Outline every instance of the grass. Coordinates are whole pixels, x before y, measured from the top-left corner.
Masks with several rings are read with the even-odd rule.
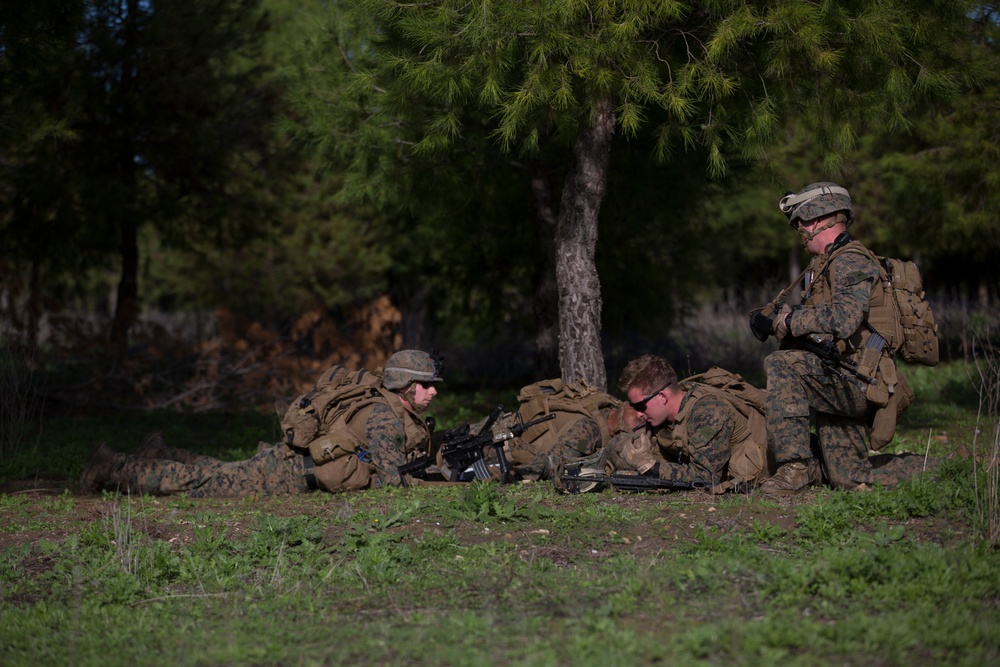
[[[869,665],[996,664],[1000,657],[1000,555],[977,522],[977,486],[986,485],[986,472],[968,460],[947,460],[933,480],[923,478],[866,494],[817,489],[793,500],[694,493],[558,495],[547,485],[423,487],[348,494],[226,500],[177,497],[75,496],[71,490],[94,439],[128,452],[150,428],[163,429],[167,441],[234,458],[249,454],[270,430],[273,416],[237,415],[99,415],[49,422],[38,446],[0,468],[8,480],[27,470],[53,482],[51,492],[12,492],[0,497],[0,662],[6,666],[45,664],[103,665],[609,665]],[[977,404],[961,383],[963,369],[948,366],[909,374],[918,395],[892,446],[943,455],[974,438]],[[467,412],[445,401],[434,405],[445,426],[489,411],[497,397],[466,398]]]

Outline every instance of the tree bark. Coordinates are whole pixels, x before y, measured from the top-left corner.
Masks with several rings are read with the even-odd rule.
[[[129,332],[139,316],[138,291],[138,259],[137,226],[134,217],[129,217],[120,221],[121,237],[120,249],[122,262],[122,270],[117,290],[116,306],[112,324],[111,341],[114,348],[116,368],[123,368],[127,353]]]
[[[119,233],[122,266],[110,336],[116,368],[123,368],[127,353],[129,333],[139,314],[138,289],[138,228],[137,215],[139,198],[135,143],[130,133],[134,131],[135,121],[132,107],[135,84],[132,59],[138,39],[137,13],[139,0],[127,0],[124,19],[125,58],[119,81],[121,96],[124,101],[117,113],[118,128],[111,128],[119,134],[113,170],[115,179],[130,204],[110,213],[116,222]]]
[[[611,146],[616,120],[611,99],[603,98],[597,102],[590,123],[579,131],[574,144],[573,160],[563,191],[556,231],[556,275],[559,297],[560,329],[559,352],[562,377],[564,381],[584,380],[602,391],[606,390],[607,376],[601,345],[601,320],[602,302],[595,258],[600,207],[606,188]]]

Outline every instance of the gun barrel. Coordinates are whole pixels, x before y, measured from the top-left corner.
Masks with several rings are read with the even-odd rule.
[[[619,490],[645,490],[654,489],[681,490],[704,489],[709,487],[708,483],[666,480],[654,477],[647,477],[639,475],[626,475],[622,474],[604,475],[585,475],[563,474],[561,478],[563,482],[576,482],[608,484]]]
[[[527,423],[523,424],[520,428],[521,434],[529,428],[541,423],[557,418],[555,413],[551,413],[549,414],[535,419]]]
[[[397,471],[400,477],[401,482],[405,485],[405,475],[421,476],[418,474],[423,472],[433,464],[433,460],[428,456],[421,456],[408,463],[398,466]]]

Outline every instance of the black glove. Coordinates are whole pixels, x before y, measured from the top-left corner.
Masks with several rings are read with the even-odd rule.
[[[759,341],[764,342],[771,335],[772,331],[773,322],[772,318],[767,317],[762,314],[760,309],[750,312],[749,322],[752,333]]]

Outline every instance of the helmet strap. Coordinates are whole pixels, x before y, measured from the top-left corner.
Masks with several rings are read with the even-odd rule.
[[[831,216],[827,222],[814,228],[812,231],[808,231],[803,228],[801,223],[797,228],[803,247],[807,247],[810,242],[819,234],[837,224],[840,220],[840,214]]]
[[[425,411],[427,406],[418,406],[415,400],[416,388],[416,382],[411,382],[405,390],[406,391],[400,392],[401,398],[406,401],[413,411],[419,414]]]

